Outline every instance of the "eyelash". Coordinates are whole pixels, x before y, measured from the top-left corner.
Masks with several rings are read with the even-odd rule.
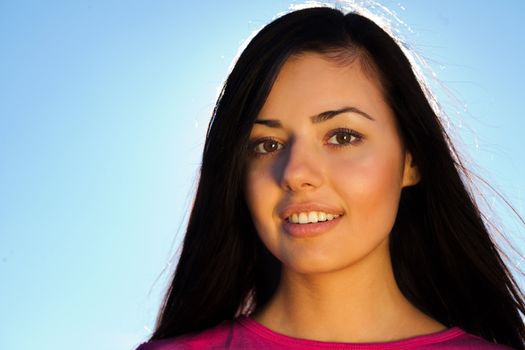
[[[355,145],[361,142],[363,138],[363,135],[351,129],[345,128],[339,128],[331,131],[327,139],[328,140],[339,134],[346,134],[358,140],[356,140],[345,143],[339,144],[334,144],[328,143],[327,146],[337,148],[350,146]],[[281,144],[282,147],[276,151],[264,153],[258,153],[255,149],[260,145],[267,141],[274,141],[280,144],[281,143],[274,138],[270,137],[263,137],[253,141],[249,143],[249,148],[252,154],[256,157],[263,157],[270,156],[274,155],[277,151],[282,149],[285,146]]]

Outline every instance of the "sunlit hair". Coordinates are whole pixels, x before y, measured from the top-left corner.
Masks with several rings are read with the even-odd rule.
[[[337,64],[345,65],[357,60],[369,77],[379,81],[386,101],[395,114],[397,126],[405,147],[410,151],[421,174],[421,181],[416,185],[402,189],[398,214],[390,236],[390,252],[395,277],[400,289],[407,299],[423,312],[448,327],[457,326],[489,341],[508,345],[516,349],[524,349],[525,330],[521,314],[525,314],[523,295],[502,259],[487,229],[473,196],[468,190],[468,174],[415,75],[411,64],[395,40],[371,20],[356,13],[345,14],[337,9],[320,7],[297,10],[282,16],[266,26],[251,40],[238,59],[226,81],[216,104],[207,132],[198,187],[177,267],[164,301],[152,339],[162,339],[205,329],[250,312],[268,302],[279,284],[280,262],[270,254],[259,239],[248,210],[243,190],[248,138],[254,122],[268,95],[278,72],[288,58],[308,52],[320,53]]]

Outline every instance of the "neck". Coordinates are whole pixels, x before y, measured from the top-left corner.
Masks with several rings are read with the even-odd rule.
[[[276,292],[268,304],[253,314],[252,318],[270,329],[283,334],[298,338],[326,341],[355,342],[368,342],[393,341],[444,330],[445,326],[432,319],[413,306],[400,291],[395,280],[389,256],[388,259],[375,260],[371,257],[342,270],[313,274],[300,274],[283,267],[280,284]]]

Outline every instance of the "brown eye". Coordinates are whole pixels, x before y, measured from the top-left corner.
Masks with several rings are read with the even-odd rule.
[[[351,130],[347,129],[342,129],[344,130],[336,130],[328,140],[329,144],[338,146],[340,145],[344,145],[348,144],[355,143],[361,140],[361,135]]]
[[[266,154],[274,152],[281,149],[283,146],[278,141],[271,139],[265,139],[267,140],[263,140],[255,145],[254,152],[257,154]]]

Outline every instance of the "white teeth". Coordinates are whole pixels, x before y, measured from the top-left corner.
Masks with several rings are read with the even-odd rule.
[[[313,211],[311,212],[307,212],[293,213],[290,217],[289,215],[288,221],[295,224],[301,224],[314,223],[328,221],[332,220],[340,216],[339,215],[333,214],[328,214],[324,212],[317,212]]]
[[[303,224],[309,223],[308,222],[308,214],[306,213],[301,213],[300,212],[299,217],[298,223]]]

